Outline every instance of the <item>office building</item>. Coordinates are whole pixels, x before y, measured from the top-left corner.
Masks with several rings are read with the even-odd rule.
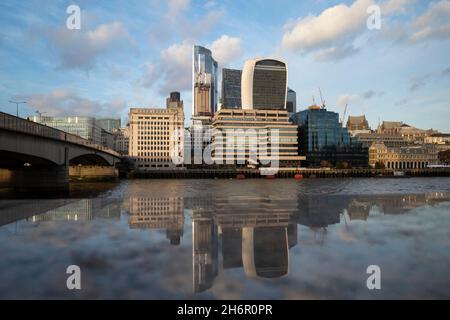
[[[242,70],[226,69],[225,67],[222,71],[222,108],[227,109],[241,109],[241,82]]]
[[[217,62],[213,59],[211,51],[209,49],[195,45],[193,48],[193,60],[192,64],[193,68],[193,105],[192,116],[207,116],[212,117],[217,108],[217,98],[218,94],[217,79],[217,70],[218,66]]]
[[[172,169],[178,167],[182,167],[184,147],[184,113],[182,108],[168,108],[164,109],[158,108],[131,108],[129,115],[129,123],[130,127],[129,138],[129,156],[135,159],[135,165],[137,170],[151,170],[157,168],[161,168]]]
[[[286,110],[230,110],[222,109],[216,113],[212,127],[214,130],[218,130],[222,136],[222,140],[219,144],[213,135],[213,147],[216,151],[213,154],[216,162],[225,162],[233,160],[235,165],[240,164],[244,166],[253,165],[258,166],[268,159],[277,159],[282,166],[300,167],[300,161],[306,158],[298,155],[297,126],[290,123],[288,119],[288,115]],[[258,163],[253,163],[250,154],[253,150],[258,156]],[[273,140],[275,133],[278,135],[278,140]],[[278,147],[271,150],[270,146],[276,145]]]
[[[71,117],[66,117],[34,116],[29,118],[31,120],[68,133],[73,134],[97,144],[101,145],[102,141],[101,128],[97,124],[95,118],[91,117],[79,117],[75,116]]]
[[[103,119],[96,119],[96,123],[99,127],[108,132],[112,133],[113,131],[118,129],[121,128],[121,119],[105,118],[101,118]]]
[[[374,132],[368,133],[357,133],[353,136],[362,144],[363,147],[368,148],[374,143],[378,142],[382,142],[388,147],[399,147],[408,145],[410,142],[400,135],[395,135],[385,134]]]
[[[367,149],[363,147],[356,139],[352,138],[347,129],[342,127],[342,125],[339,121],[339,115],[335,112],[327,111],[325,108],[314,105],[303,111],[295,113],[289,120],[298,125],[299,133],[299,154],[306,156],[306,161],[309,166],[327,166],[362,167],[367,166]]]
[[[128,155],[129,149],[129,127],[124,127],[113,131],[114,143],[114,150],[120,154],[123,155]]]
[[[241,89],[242,109],[248,110],[257,109],[267,110],[268,109],[286,109],[287,86],[288,76],[288,71],[287,64],[279,59],[254,59],[246,61],[242,73]]]
[[[115,145],[114,140],[114,136],[112,132],[102,129],[101,130],[101,144],[106,147],[114,150]]]
[[[288,87],[287,96],[286,108],[289,115],[290,116],[296,112],[296,92],[293,90],[289,88]]]
[[[425,168],[429,165],[435,165],[439,163],[438,154],[438,148],[433,145],[413,145],[401,147],[392,147],[394,148],[387,147],[383,142],[373,143],[369,150],[369,166],[374,167],[392,169],[412,169]]]
[[[184,107],[183,101],[181,99],[180,92],[171,92],[169,97],[166,100],[166,108],[169,109],[175,109],[179,108],[183,109]]]
[[[447,145],[449,145],[449,149],[450,147],[450,134],[442,133],[436,133],[431,135],[427,137],[426,136],[424,142],[428,144]]]

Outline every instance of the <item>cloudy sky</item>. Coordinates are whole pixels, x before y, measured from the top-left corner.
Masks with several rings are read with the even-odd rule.
[[[221,67],[242,68],[245,59],[262,56],[276,56],[285,59],[289,66],[289,86],[297,92],[297,110],[301,110],[312,103],[313,94],[319,101],[318,86],[322,90],[328,109],[342,113],[347,103],[349,115],[366,114],[372,127],[380,120],[399,120],[421,128],[433,128],[450,133],[450,0],[425,1],[421,0],[364,0],[336,1],[314,0],[252,0],[242,1],[182,0],[90,1],[86,0],[64,1],[1,0],[0,5],[0,110],[15,114],[15,106],[7,102],[12,99],[22,99],[28,102],[27,106],[21,106],[21,116],[32,115],[37,109],[50,115],[68,115],[119,116],[125,119],[129,107],[165,107],[165,98],[171,90],[181,91],[185,103],[186,117],[190,119],[191,101],[191,48],[194,43],[210,47]],[[66,28],[67,6],[77,4],[81,9],[81,30],[70,30]],[[371,15],[366,11],[374,3],[381,9],[381,28],[370,30],[366,24]]]

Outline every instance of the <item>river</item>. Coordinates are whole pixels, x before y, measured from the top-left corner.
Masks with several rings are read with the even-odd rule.
[[[71,196],[66,198],[19,198],[0,193],[0,298],[83,299],[353,299],[450,299],[450,178],[373,179],[346,179],[206,180],[124,180],[119,183],[71,185]],[[69,290],[66,285],[69,275],[66,271],[71,264],[80,267],[81,289]],[[369,265],[379,268],[379,288],[368,289]]]

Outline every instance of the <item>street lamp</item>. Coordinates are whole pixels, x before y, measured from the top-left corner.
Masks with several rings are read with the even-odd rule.
[[[10,100],[9,103],[13,103],[16,104],[16,116],[19,117],[19,104],[24,104],[28,102],[24,101],[14,101]]]
[[[41,112],[38,110],[36,110],[35,113],[39,115],[39,121],[41,124],[42,120],[42,115],[46,113],[47,112]]]

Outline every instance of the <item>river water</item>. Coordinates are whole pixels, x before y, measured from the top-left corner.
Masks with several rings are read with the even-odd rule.
[[[70,198],[40,199],[12,198],[0,193],[0,275],[0,298],[87,299],[307,299],[379,299],[450,298],[450,178],[371,179],[240,180],[128,180],[115,184],[90,184],[72,185]],[[69,265],[79,266],[81,276],[81,290],[68,290],[66,283],[69,276],[65,271]],[[367,268],[374,265],[379,267],[379,289],[369,289]]]

